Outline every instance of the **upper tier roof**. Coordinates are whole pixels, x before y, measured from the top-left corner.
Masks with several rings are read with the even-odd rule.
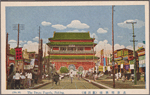
[[[91,39],[91,40],[94,38],[90,38],[90,36],[89,32],[54,32],[53,38],[48,38],[51,40],[67,40],[68,38],[68,40],[72,39],[73,40],[77,39],[86,40]]]

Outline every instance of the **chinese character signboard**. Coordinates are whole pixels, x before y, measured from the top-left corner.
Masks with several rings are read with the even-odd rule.
[[[16,56],[15,54],[16,60],[21,60],[22,58],[22,47],[17,47],[19,48],[15,48]]]

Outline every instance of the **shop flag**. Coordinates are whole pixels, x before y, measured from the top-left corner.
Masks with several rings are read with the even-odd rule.
[[[104,66],[106,66],[106,58],[104,58]]]
[[[103,55],[104,51],[104,49],[101,50],[101,55]]]

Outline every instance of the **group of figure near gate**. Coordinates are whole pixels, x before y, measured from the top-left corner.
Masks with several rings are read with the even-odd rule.
[[[59,75],[56,71],[53,75],[53,83],[54,81],[57,86],[58,81],[61,80]],[[73,73],[71,72],[69,76],[70,76],[71,80],[71,84],[73,81]]]
[[[29,87],[31,87],[32,74],[31,71],[28,71],[24,73],[23,71],[23,73],[18,71],[16,71],[15,76],[14,74],[13,78],[15,82],[15,88],[17,88],[17,85],[20,90],[20,85],[23,85],[22,82],[26,82],[25,83],[29,89]]]

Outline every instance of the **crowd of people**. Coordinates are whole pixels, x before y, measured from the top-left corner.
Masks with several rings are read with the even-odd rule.
[[[25,83],[25,86],[29,87],[27,88],[31,87],[32,74],[31,71],[28,71],[24,73],[23,71],[23,73],[18,71],[16,71],[15,75],[13,77],[15,83],[14,88],[20,88],[18,89],[22,88],[19,86],[24,86]]]
[[[23,86],[25,84],[26,87],[29,88],[32,86],[32,82],[33,78],[32,73],[31,71],[27,71],[22,73],[23,72],[16,71],[15,75],[13,77],[15,83],[15,87],[13,88],[20,88],[18,89],[22,88],[19,86]],[[92,77],[95,82],[97,79],[97,78],[104,76],[104,73],[100,72],[99,73],[93,72],[94,73],[88,72],[84,74],[78,74],[74,75],[71,71],[68,76],[69,78],[70,76],[70,80],[72,84],[73,82],[73,78],[74,76],[78,77],[78,80],[80,80],[80,78],[90,76]],[[53,75],[53,79],[52,77],[53,83],[54,81],[57,86],[58,81],[59,83],[62,77],[61,78],[61,74],[60,76],[56,71]],[[122,79],[122,80],[124,83],[126,79],[127,81],[127,76],[126,78],[123,74],[122,78],[120,73],[116,74],[115,75],[116,80],[121,79]],[[132,82],[134,82],[134,76],[130,77],[132,78]],[[37,80],[34,81],[37,83]],[[109,75],[112,76],[112,74]]]

